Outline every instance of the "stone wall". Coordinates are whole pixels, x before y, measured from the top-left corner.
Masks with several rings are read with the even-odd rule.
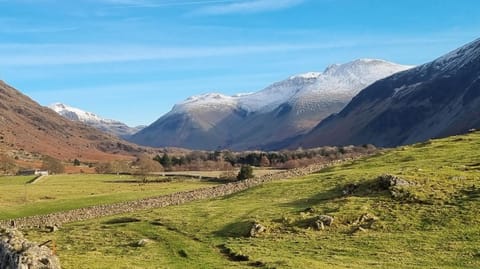
[[[22,233],[15,229],[5,229],[0,231],[0,268],[5,268],[12,269],[16,268],[25,269],[61,269],[58,257],[54,255],[50,249],[46,246],[40,246],[34,243],[28,241],[24,238]]]
[[[211,187],[206,187],[193,190],[155,197],[123,202],[107,205],[100,205],[49,214],[0,221],[0,227],[33,228],[38,228],[48,226],[58,226],[66,223],[80,221],[118,214],[132,212],[140,210],[177,205],[197,200],[214,198],[228,195],[239,192],[258,185],[271,181],[285,179],[307,175],[318,171],[326,167],[353,159],[351,158],[333,161],[325,164],[315,164],[301,168],[297,168],[273,174],[269,174],[244,180]]]

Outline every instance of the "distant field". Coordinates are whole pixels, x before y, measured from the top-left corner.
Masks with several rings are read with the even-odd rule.
[[[116,216],[65,225],[56,233],[29,232],[29,237],[40,242],[54,238],[64,268],[252,268],[256,266],[264,268],[480,268],[480,134],[471,134],[401,148],[348,164],[326,169],[316,174],[300,178],[273,182],[227,197]],[[393,198],[387,189],[378,189],[377,177],[385,173],[397,175],[411,183],[401,188],[401,196]],[[327,214],[335,217],[334,224],[322,231],[314,230],[309,223],[319,214]],[[267,232],[255,238],[247,236],[253,221],[257,221],[267,227]],[[356,183],[358,188],[353,195],[345,196],[341,193],[350,183]],[[356,223],[364,213],[372,218],[368,221]],[[150,240],[146,246],[136,245],[142,239]]]
[[[171,171],[173,172],[168,172],[160,173],[167,176],[170,175],[182,175],[196,177],[219,177],[223,174],[227,172],[225,171]],[[271,174],[280,172],[285,170],[277,169],[272,169],[254,168],[254,175],[257,176],[261,176],[267,174]],[[239,170],[240,169],[236,169],[232,171],[233,174],[237,174]]]
[[[134,180],[131,176],[123,175],[105,175],[77,174],[75,175],[61,175],[47,176],[41,179],[38,183],[32,184],[25,184],[34,178],[32,176],[10,177],[0,177],[0,219],[6,219],[48,213],[95,205],[112,203],[143,198],[214,185],[216,183],[194,180],[188,180],[158,183],[151,183],[143,184],[130,182]]]

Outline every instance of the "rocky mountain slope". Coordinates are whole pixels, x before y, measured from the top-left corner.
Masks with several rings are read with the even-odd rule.
[[[39,153],[63,160],[70,160],[77,158],[85,161],[112,160],[110,159],[128,158],[134,154],[145,151],[144,149],[97,130],[86,125],[66,119],[48,108],[42,106],[0,80],[0,151],[17,150],[34,153]]]
[[[80,109],[76,108],[60,103],[56,103],[48,106],[53,110],[62,116],[70,120],[74,121],[78,121],[86,124],[100,130],[114,135],[124,139],[129,137],[135,133],[141,130],[145,126],[130,127],[123,123],[119,121],[108,119],[103,118],[91,112],[84,111]]]
[[[372,143],[378,146],[393,146],[412,143],[436,137],[443,137],[466,132],[471,128],[480,128],[480,38],[431,62],[376,82],[362,91],[339,113],[321,122],[316,128],[292,145],[295,146],[313,147],[323,145],[336,145]]]
[[[227,148],[239,150],[252,149],[269,149],[278,146],[280,142],[296,137],[308,131],[331,113],[338,112],[362,89],[377,80],[411,67],[379,60],[367,59],[360,59],[346,64],[329,66],[323,73],[308,73],[291,77],[283,81],[275,83],[259,92],[229,96],[217,93],[212,93],[191,97],[181,103],[175,105],[171,111],[146,128],[131,137],[130,140],[141,145],[156,146],[173,146],[197,149],[212,149]]]

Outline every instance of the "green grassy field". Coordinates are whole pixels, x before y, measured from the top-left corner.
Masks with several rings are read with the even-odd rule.
[[[193,189],[213,185],[214,183],[202,181],[186,180],[158,183],[149,183],[145,184],[135,183],[131,183],[133,177],[125,175],[96,175],[79,174],[75,175],[61,175],[47,176],[43,178],[38,182],[34,184],[25,184],[35,178],[31,176],[7,177],[0,177],[0,219],[5,219],[49,213],[100,204],[105,204],[137,199]]]
[[[341,268],[480,268],[480,133],[453,137],[400,148],[340,166],[326,169],[310,176],[269,183],[231,196],[210,200],[65,225],[57,233],[29,232],[28,237],[38,241],[54,239],[64,268]],[[390,173],[408,181],[408,185],[396,188],[397,197],[392,197],[390,190],[379,186],[378,176]],[[334,224],[322,231],[311,227],[312,220],[319,214],[327,214],[335,217]],[[258,237],[247,236],[253,221],[259,222],[268,229]],[[352,195],[342,195],[347,185],[354,183],[358,186]],[[141,238],[150,240],[145,246],[137,246]],[[362,215],[368,216],[358,223]]]
[[[167,176],[172,175],[183,175],[191,177],[221,177],[228,171],[174,171],[170,172],[163,172],[159,174],[163,174]],[[278,173],[284,171],[284,169],[278,169],[272,168],[268,169],[263,167],[254,167],[254,171],[253,171],[255,176],[260,176],[268,174],[273,174]],[[231,171],[230,172],[230,173],[235,175],[239,173],[237,172],[241,169],[237,168]]]

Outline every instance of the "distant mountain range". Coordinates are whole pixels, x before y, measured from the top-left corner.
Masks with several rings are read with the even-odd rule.
[[[441,137],[463,133],[472,128],[480,128],[480,38],[431,62],[394,75],[376,82],[360,92],[342,111],[323,121],[310,132],[292,143],[290,147],[314,147],[324,145],[336,145],[372,143],[378,146],[389,147],[423,141],[436,137]]]
[[[236,150],[257,149],[265,149],[281,147],[297,137],[307,132],[323,119],[333,113],[340,111],[359,91],[375,81],[411,67],[373,59],[360,59],[346,64],[329,66],[323,73],[312,72],[291,77],[283,81],[275,83],[259,92],[229,96],[218,93],[210,93],[198,96],[194,96],[174,106],[172,110],[152,124],[129,138],[130,141],[143,145],[158,147],[171,146],[195,149],[206,149],[210,150],[227,148]]]
[[[130,127],[123,123],[115,120],[107,119],[100,117],[95,114],[91,112],[87,112],[80,109],[76,108],[60,103],[56,103],[49,106],[48,107],[67,119],[84,123],[104,132],[109,133],[121,138],[126,139],[135,133],[141,130],[144,126]]]
[[[172,110],[147,127],[135,133],[136,129],[116,121],[103,119],[92,113],[60,104],[50,106],[57,113],[40,105],[0,80],[0,151],[12,149],[44,154],[64,160],[70,160],[78,157],[88,160],[103,160],[140,154],[152,149],[140,147],[98,130],[116,134],[138,144],[157,147],[177,147],[208,150],[225,149],[243,150],[252,149],[275,150],[280,149],[329,145],[374,144],[378,146],[391,147],[467,132],[471,128],[480,128],[480,38],[429,63],[415,67],[400,65],[380,60],[362,59],[340,65],[329,66],[324,72],[298,75],[276,83],[258,92],[231,96],[215,93],[194,96],[174,106]]]
[[[0,80],[0,151],[20,150],[29,153],[38,153],[66,161],[77,158],[83,161],[100,161],[127,158],[132,158],[135,154],[144,153],[146,149],[122,140],[81,123],[68,120],[48,108],[42,106]]]

